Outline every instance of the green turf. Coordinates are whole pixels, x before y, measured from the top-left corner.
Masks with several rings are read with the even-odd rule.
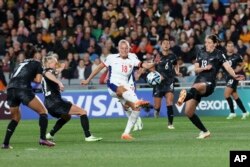
[[[88,143],[83,141],[80,124],[78,119],[71,120],[56,136],[56,147],[52,148],[43,147],[38,145],[38,121],[22,121],[16,131],[11,141],[14,150],[0,150],[0,166],[33,167],[60,167],[65,166],[80,167],[99,167],[103,166],[108,167],[158,167],[162,166],[167,167],[206,167],[210,166],[229,167],[229,150],[250,150],[250,127],[249,120],[241,120],[237,118],[233,120],[227,120],[223,117],[203,117],[201,118],[212,134],[210,138],[203,140],[198,140],[195,138],[199,132],[186,117],[176,117],[175,122],[176,130],[168,130],[166,127],[166,118],[161,118],[157,119],[151,118],[143,118],[144,126],[144,130],[137,132],[133,132],[133,136],[137,139],[132,142],[121,141],[120,136],[125,126],[127,120],[125,118],[121,119],[90,119],[92,133],[97,136],[102,136],[105,140],[94,143]],[[0,140],[2,141],[8,121],[0,120]],[[50,120],[49,125],[50,130],[55,120]]]

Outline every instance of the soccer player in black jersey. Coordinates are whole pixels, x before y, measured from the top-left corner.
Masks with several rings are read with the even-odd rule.
[[[226,87],[224,92],[224,96],[228,103],[230,109],[230,113],[227,119],[232,119],[237,116],[236,115],[234,109],[233,101],[231,97],[231,95],[236,102],[239,107],[242,111],[243,112],[242,119],[246,119],[249,114],[249,112],[247,112],[241,100],[238,95],[237,90],[238,80],[236,80],[231,76],[227,73],[225,73],[226,77]],[[229,63],[234,70],[236,74],[240,73],[242,71],[243,67],[243,59],[241,55],[234,53],[234,45],[232,41],[228,41],[226,45],[226,57]]]
[[[32,90],[31,83],[32,82],[40,83],[42,79],[42,68],[41,63],[33,59],[26,59],[18,65],[14,71],[9,82],[7,89],[7,97],[8,105],[10,106],[10,110],[12,118],[7,128],[7,129],[2,147],[4,149],[10,149],[12,148],[9,144],[10,139],[14,132],[21,118],[21,112],[19,108],[20,104],[22,103],[30,108],[39,114],[40,137],[39,144],[41,145],[45,145],[50,147],[55,145],[55,143],[49,141],[45,138],[48,123],[47,112],[46,108],[41,102],[35,95]]]
[[[64,87],[61,81],[57,79],[57,73],[56,69],[57,63],[57,59],[55,55],[51,55],[44,58],[43,64],[45,68],[43,74],[42,86],[45,97],[45,106],[48,110],[48,111],[53,117],[58,118],[58,119],[52,130],[46,135],[46,139],[48,139],[52,140],[54,137],[55,133],[59,131],[70,119],[72,114],[73,115],[77,115],[81,117],[80,118],[81,125],[83,129],[85,137],[85,141],[91,142],[94,141],[99,141],[103,138],[92,136],[89,130],[89,121],[88,119],[86,110],[84,110],[76,105],[62,99],[60,91],[63,91]]]
[[[201,131],[197,139],[203,139],[210,136],[210,133],[205,127],[199,118],[195,113],[195,110],[202,97],[208,96],[212,94],[215,88],[216,84],[216,75],[221,67],[223,66],[228,73],[236,80],[240,80],[244,79],[244,76],[235,74],[235,73],[226,59],[225,55],[219,50],[215,48],[218,42],[218,39],[216,35],[208,35],[205,40],[205,48],[199,49],[197,51],[195,67],[195,72],[198,73],[194,83],[189,91],[183,90],[180,93],[179,98],[177,102],[178,105],[182,105],[186,101],[185,109],[185,113],[189,118],[192,123]]]
[[[163,39],[161,42],[161,49],[160,56],[161,56],[159,61],[155,67],[156,71],[160,73],[161,75],[162,80],[160,84],[153,87],[154,107],[154,115],[157,119],[159,116],[161,105],[162,98],[165,97],[166,101],[167,108],[168,122],[168,128],[170,129],[174,129],[173,122],[174,114],[173,110],[174,90],[174,79],[176,74],[179,74],[179,68],[177,64],[177,58],[175,54],[170,51],[170,43],[169,39]]]

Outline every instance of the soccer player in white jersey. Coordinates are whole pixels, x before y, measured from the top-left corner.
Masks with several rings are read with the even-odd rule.
[[[131,87],[129,83],[129,78],[132,74],[134,67],[142,67],[148,69],[152,68],[155,65],[152,63],[143,63],[139,60],[135,54],[129,53],[130,47],[128,41],[124,40],[120,40],[118,44],[118,48],[119,52],[118,54],[111,54],[107,57],[105,61],[100,64],[91,74],[87,79],[82,81],[81,84],[86,85],[90,82],[93,77],[101,71],[104,67],[108,67],[109,71],[109,77],[107,82],[108,90],[111,96],[119,99],[123,105],[131,107],[132,111],[130,115],[124,132],[121,137],[121,139],[128,140],[132,140],[134,139],[130,134],[132,128],[136,122],[139,116],[140,112],[140,107],[144,106],[149,105],[148,101],[139,100],[137,96],[134,91]]]

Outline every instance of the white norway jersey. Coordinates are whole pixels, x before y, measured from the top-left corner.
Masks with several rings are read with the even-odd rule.
[[[141,62],[140,61],[135,54],[131,53],[129,53],[128,56],[128,58],[124,59],[121,58],[119,54],[110,54],[103,63],[105,64],[105,66],[109,68],[109,79],[110,83],[114,83],[119,85],[121,84],[128,83],[129,78],[132,74],[134,67],[138,67],[139,66]]]

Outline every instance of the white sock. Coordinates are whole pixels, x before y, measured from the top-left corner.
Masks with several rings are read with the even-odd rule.
[[[122,96],[126,101],[134,103],[137,101],[138,101],[138,99],[136,95],[133,91],[128,91],[130,90],[123,92]]]
[[[129,134],[132,128],[136,122],[139,116],[140,112],[141,111],[132,111],[131,115],[129,116],[127,124],[124,132],[125,134]]]
[[[130,108],[125,109],[126,117],[127,115],[128,119],[131,114],[133,110],[129,107]]]

